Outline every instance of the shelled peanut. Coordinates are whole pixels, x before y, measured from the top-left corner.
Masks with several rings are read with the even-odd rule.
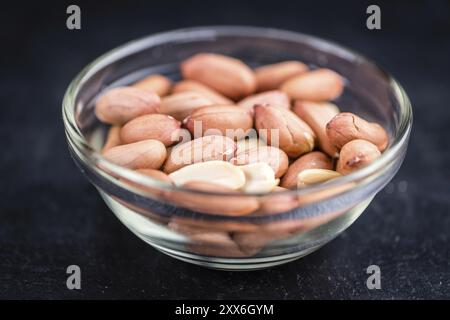
[[[107,160],[179,188],[165,193],[168,200],[192,210],[219,215],[235,215],[267,214],[290,210],[309,199],[296,200],[286,191],[326,182],[364,167],[376,160],[389,145],[389,136],[383,127],[349,112],[340,112],[335,100],[345,91],[345,79],[335,71],[324,68],[312,70],[300,61],[287,61],[259,67],[254,70],[238,59],[218,54],[202,53],[188,58],[179,65],[183,80],[176,83],[161,75],[152,75],[129,86],[110,89],[103,93],[96,102],[95,112],[99,121],[112,125],[102,152]],[[218,238],[247,244],[262,231],[249,235],[238,230],[220,231]],[[289,198],[285,205],[280,206],[267,200],[267,195],[272,192]],[[182,194],[176,192],[191,189],[215,195]],[[279,239],[303,227],[299,227],[266,239]],[[259,199],[257,195],[249,195],[247,199],[239,195],[244,194],[267,194]],[[227,232],[241,232],[229,236]]]

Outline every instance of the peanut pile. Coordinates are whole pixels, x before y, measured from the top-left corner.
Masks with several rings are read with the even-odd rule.
[[[338,107],[331,102],[341,95],[345,87],[343,78],[335,72],[325,68],[310,70],[307,65],[297,61],[287,61],[251,69],[240,60],[219,54],[200,53],[182,62],[180,67],[183,80],[176,83],[161,75],[152,75],[129,86],[110,89],[99,97],[94,108],[99,121],[112,125],[101,153],[110,161],[167,183],[196,189],[223,192],[263,193],[304,187],[312,184],[323,183],[347,174],[366,166],[378,158],[388,145],[388,134],[379,124],[367,121],[356,115],[348,112],[340,112]],[[233,213],[237,215],[248,213],[246,209],[235,208]]]

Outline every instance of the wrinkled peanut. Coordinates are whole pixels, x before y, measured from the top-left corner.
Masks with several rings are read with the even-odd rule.
[[[97,100],[95,108],[95,114],[99,120],[105,123],[116,125],[121,125],[139,116],[152,113],[156,113],[159,111],[160,103],[160,99],[158,95],[152,92],[130,87],[119,87],[107,91]]]
[[[302,120],[289,110],[268,106],[257,105],[255,108],[255,126],[258,130],[261,138],[271,145],[272,140],[279,141],[279,148],[285,152],[289,157],[297,157],[312,150],[314,146],[315,135],[311,128]]]
[[[376,145],[381,152],[388,146],[388,136],[385,130],[378,124],[373,122],[369,122],[349,112],[345,112],[338,114],[329,121],[326,126],[326,132],[330,142],[336,146],[339,149],[352,140],[359,139],[366,140]]]
[[[337,163],[336,170],[343,175],[348,174],[352,172],[368,165],[381,156],[381,154],[377,146],[366,140],[357,139],[349,142],[342,147],[340,154],[339,159]]]

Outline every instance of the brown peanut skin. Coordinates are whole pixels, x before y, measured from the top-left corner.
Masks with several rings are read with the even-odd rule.
[[[236,100],[248,95],[254,92],[256,88],[256,82],[254,74],[252,70],[240,60],[219,54],[202,53],[197,54],[186,60],[181,65],[181,72],[184,78],[200,82],[208,86],[229,98]]]
[[[290,78],[306,72],[310,69],[304,64],[300,62],[296,61],[285,61],[278,63],[272,64],[259,67],[254,70],[257,84],[257,88],[258,92],[272,90],[279,88],[281,84]]]
[[[160,113],[169,115],[180,121],[181,121],[191,114],[193,111],[201,107],[212,105],[212,102],[200,93],[192,91],[185,91],[172,94],[163,98],[161,102]]]
[[[180,122],[173,118],[173,117],[161,114],[151,114],[147,115],[141,116],[132,120],[123,126],[120,132],[121,141],[125,144],[136,142],[143,140],[153,139],[161,141],[166,147],[178,142],[178,131],[180,128]]]
[[[166,157],[166,148],[159,140],[144,140],[138,142],[117,146],[106,151],[103,156],[112,163],[131,169],[159,169],[164,162]]]
[[[315,134],[307,124],[291,111],[270,106],[256,105],[255,108],[255,126],[262,139],[267,141],[268,145],[272,145],[276,146],[276,141],[272,141],[277,137],[272,136],[271,129],[278,130],[279,143],[278,147],[285,152],[290,157],[294,158],[311,151],[314,147]]]
[[[331,143],[326,131],[326,125],[335,115],[339,113],[339,109],[333,104],[325,102],[311,102],[296,100],[293,111],[312,128],[316,135],[320,149],[332,157],[338,157],[338,148],[332,143]]]
[[[253,148],[249,148],[240,152],[238,151],[235,156],[231,161],[235,165],[245,165],[260,162],[264,162],[268,164],[274,170],[275,174],[275,178],[279,178],[287,171],[288,167],[289,161],[288,157],[285,152],[278,148],[270,146],[260,146]]]
[[[107,137],[104,145],[101,151],[102,154],[111,148],[119,145],[122,144],[120,137],[120,133],[121,127],[119,126],[112,126],[108,131]]]
[[[114,125],[121,125],[139,116],[159,112],[160,102],[159,96],[153,92],[131,87],[119,87],[110,90],[105,93],[97,100],[95,108],[95,113],[98,119],[102,122]]]
[[[389,140],[387,132],[378,124],[373,122],[369,122],[352,113],[346,112],[338,114],[329,121],[326,126],[326,133],[331,143],[339,149],[349,142],[356,139],[361,139],[366,140],[376,145],[381,152],[386,149]]]
[[[237,105],[253,114],[255,105],[260,104],[265,105],[269,105],[286,109],[290,109],[290,102],[289,98],[286,93],[278,90],[273,90],[271,91],[264,92],[249,96],[240,101],[239,101]]]
[[[171,151],[164,165],[164,172],[168,174],[173,172],[187,165],[193,164],[195,163],[216,160],[228,161],[235,156],[236,148],[236,144],[232,139],[222,136],[216,136],[213,135],[209,136],[201,137],[185,143],[172,147]],[[184,161],[177,161],[181,159]]]
[[[177,93],[181,92],[192,91],[197,92],[206,98],[211,101],[212,104],[224,105],[228,105],[233,104],[233,101],[227,98],[213,89],[199,82],[191,80],[184,80],[175,84],[172,90],[173,93]]]
[[[368,141],[360,139],[356,139],[349,142],[343,146],[340,152],[340,156],[335,170],[344,175],[350,173],[354,171],[362,168],[368,165],[381,156],[381,153],[377,147],[377,146]]]
[[[310,71],[291,78],[281,85],[280,89],[288,94],[292,99],[296,99],[310,101],[330,101],[335,99],[342,94],[344,87],[344,80],[339,74],[329,69],[315,69],[317,70]]]
[[[161,97],[166,95],[170,92],[172,84],[171,80],[168,78],[164,76],[157,74],[153,75],[151,75],[133,84],[132,87],[137,88],[144,90],[151,91],[155,93],[159,96]]]
[[[324,169],[333,170],[333,165],[332,160],[325,154],[319,151],[315,151],[306,154],[302,156],[292,163],[291,164],[282,179],[281,178],[280,186],[289,189],[297,189],[297,177],[300,172],[307,169]]]
[[[208,106],[197,109],[183,121],[187,129],[194,135],[195,124],[199,125],[200,121],[202,130],[201,132],[202,136],[205,135],[218,134],[218,132],[212,132],[218,130],[223,135],[238,139],[244,137],[247,131],[253,128],[253,118],[246,110],[234,105],[220,105],[216,106]],[[229,135],[227,135],[227,129],[228,131]],[[235,131],[236,135],[233,134]]]

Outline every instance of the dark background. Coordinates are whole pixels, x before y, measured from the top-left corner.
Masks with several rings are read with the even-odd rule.
[[[177,2],[159,1],[93,1],[15,2],[14,6],[2,4],[0,22],[1,49],[0,92],[0,135],[3,147],[0,156],[0,298],[126,298],[163,299],[204,298],[337,299],[450,298],[450,105],[450,1],[374,1],[382,11],[382,30],[370,31],[365,28],[367,1],[297,1],[203,2],[186,0]],[[61,102],[66,86],[80,69],[99,55],[132,39],[158,32],[182,27],[218,24],[269,26],[308,33],[338,42],[370,57],[392,73],[404,86],[412,101],[415,120],[407,158],[393,182],[376,197],[364,214],[343,234],[320,250],[298,261],[268,270],[238,273],[213,271],[174,260],[159,253],[133,235],[111,214],[94,189],[76,168],[67,151],[61,116]],[[82,14],[82,31],[66,30],[66,7],[72,3],[80,5]],[[78,264],[82,270],[82,290],[70,292],[66,287],[66,266]],[[381,266],[382,289],[370,291],[366,287],[366,269],[371,263]]]

